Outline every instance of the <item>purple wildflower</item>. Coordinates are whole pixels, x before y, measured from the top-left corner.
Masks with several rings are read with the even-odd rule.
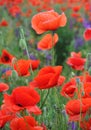
[[[77,130],[77,123],[72,121],[73,122],[69,121],[68,124],[68,130]]]
[[[69,25],[70,29],[73,29],[74,25],[76,22],[76,20],[71,18],[69,21]]]
[[[47,54],[46,57],[47,60],[51,60],[52,58],[51,54]]]
[[[16,28],[15,31],[15,36],[18,38],[20,38],[20,35],[19,28]]]
[[[1,70],[1,72],[2,74],[8,71],[9,70],[11,70],[11,68],[5,68]]]
[[[32,54],[30,54],[30,59],[35,60],[37,59],[36,56],[35,56]]]
[[[84,45],[84,39],[82,37],[76,36],[75,38],[75,42],[74,47],[77,51],[78,50]]]
[[[42,50],[38,48],[37,47],[37,51],[41,52]]]
[[[46,54],[46,65],[50,65],[52,58],[51,54]]]
[[[21,13],[16,13],[16,17],[19,21],[21,16],[20,14]]]
[[[30,36],[30,33],[27,29],[25,36],[28,37]]]
[[[86,19],[84,19],[83,22],[83,26],[86,28],[91,28],[91,21],[89,21]]]

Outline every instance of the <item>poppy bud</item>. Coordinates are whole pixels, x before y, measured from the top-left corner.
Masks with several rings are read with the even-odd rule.
[[[12,79],[17,80],[18,79],[18,75],[16,71],[14,70],[12,70],[12,74],[11,75]]]
[[[71,77],[72,77],[76,76],[74,72],[71,72]]]
[[[86,70],[90,70],[89,69],[91,65],[91,53],[88,53],[87,55],[85,67]]]
[[[22,50],[26,49],[26,43],[25,39],[21,38],[19,42],[19,45]]]
[[[25,84],[28,85],[28,79],[25,79]]]

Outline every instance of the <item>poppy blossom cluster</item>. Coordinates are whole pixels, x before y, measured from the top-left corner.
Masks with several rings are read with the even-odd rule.
[[[89,115],[91,112],[90,110],[91,106],[91,75],[87,72],[85,72],[85,78],[84,75],[76,76],[74,76],[74,77],[69,80],[71,81],[69,81],[63,85],[63,86],[60,93],[61,93],[61,95],[69,99],[71,99],[66,103],[65,108],[66,112],[69,117],[70,122],[71,121],[75,121],[74,122],[76,121],[80,122],[80,126],[82,129],[87,130],[89,129],[91,125],[90,124],[91,119]],[[88,115],[88,120],[86,120],[86,118]]]
[[[4,50],[6,49],[2,50],[2,55],[0,57],[0,64],[10,65],[11,69],[13,66],[13,69],[17,72],[18,76],[29,76],[31,72],[30,73],[31,68],[33,70],[37,69],[40,63],[40,60],[34,60],[28,59],[30,60],[21,59],[17,60],[16,57],[11,54],[6,50]],[[5,73],[6,76],[10,76],[12,74],[12,70],[7,70]]]
[[[39,126],[36,120],[31,116],[23,116],[25,117],[18,118],[18,117],[13,119],[10,124],[10,126],[11,130],[19,130],[17,129],[25,130],[29,129],[30,130],[43,130],[43,127]]]
[[[43,130],[42,126],[38,126],[37,121],[35,121],[35,119],[31,116],[30,115],[30,114],[34,113],[35,114],[41,114],[41,110],[37,107],[37,105],[40,100],[40,96],[37,91],[33,88],[31,86],[31,88],[27,86],[20,86],[14,89],[13,90],[11,94],[12,95],[10,95],[6,93],[2,96],[4,96],[3,104],[1,105],[0,114],[0,128],[3,128],[7,122],[10,122],[10,128],[13,130],[18,129],[16,128],[22,129],[22,125],[24,128],[24,130],[26,129],[27,130],[26,122],[29,123],[29,128],[36,130],[36,129],[41,130]],[[2,90],[1,91],[1,92],[4,91],[8,89],[8,85],[4,83],[1,83],[0,86]],[[23,112],[24,111],[28,112],[28,115],[30,116],[26,117],[25,115],[26,121],[22,116],[20,119],[19,114],[21,117],[20,112]],[[20,123],[18,122],[22,122],[20,126],[19,125]],[[28,122],[27,118],[30,120]],[[24,127],[23,125],[24,123]]]
[[[27,60],[21,59],[17,61],[16,61],[14,65],[14,70],[16,70],[16,72],[17,72],[19,76],[26,76],[30,75],[29,69],[35,70],[36,69],[37,69],[40,63],[40,61],[38,60]]]
[[[60,6],[60,10],[66,12],[67,10],[71,10],[70,16],[78,22],[82,22],[81,23],[85,20],[84,19],[81,14],[80,11],[82,8],[84,12],[85,15],[85,12],[87,16],[88,14],[89,20],[91,19],[90,10],[90,0],[87,1],[83,0],[82,1],[78,0],[74,1],[70,0],[66,1],[62,0],[53,0],[52,2],[47,0],[42,0],[44,1],[39,0],[35,1],[36,0],[27,0],[26,9],[28,11],[23,11],[22,7],[23,8],[22,6],[21,6],[24,1],[22,0],[12,0],[14,1],[10,0],[1,0],[0,2],[0,6],[6,6],[6,8],[10,15],[14,17],[15,19],[17,16],[17,14],[21,15],[23,18],[23,16],[25,17],[29,17],[33,11],[30,9],[30,5],[34,7],[37,12],[42,12],[43,10],[48,11],[55,9],[53,8],[55,4],[59,4],[63,6]]]
[[[75,76],[71,78],[68,82],[64,83],[65,79],[62,75],[62,71],[63,67],[61,65],[55,66],[44,66],[32,75],[31,76],[31,72],[37,69],[41,63],[40,60],[24,59],[23,58],[19,59],[14,55],[4,49],[0,57],[0,65],[10,66],[10,70],[6,71],[3,75],[3,81],[5,76],[9,78],[9,85],[3,82],[0,82],[0,91],[3,95],[2,104],[0,107],[0,128],[4,128],[7,122],[9,122],[9,126],[11,130],[47,130],[46,126],[40,122],[39,124],[34,118],[33,115],[34,114],[38,115],[43,113],[38,103],[41,101],[40,96],[37,90],[40,89],[39,92],[43,89],[43,90],[62,86],[60,94],[67,98],[67,102],[65,106],[65,109],[70,121],[80,121],[80,127],[84,130],[89,130],[91,126],[91,117],[89,117],[88,121],[84,119],[91,114],[90,110],[91,106],[91,77],[88,72],[79,76]],[[47,11],[37,13],[32,17],[31,24],[32,29],[38,34],[42,34],[46,33],[42,38],[37,44],[37,48],[43,50],[49,50],[56,45],[59,39],[58,35],[54,32],[58,29],[65,26],[67,22],[67,18],[64,12],[70,8],[71,16],[77,21],[83,22],[83,19],[80,12],[81,8],[88,14],[90,20],[90,14],[91,10],[89,4],[90,6],[90,0],[87,1],[83,0],[80,2],[80,0],[76,0],[81,3],[82,4],[77,5],[75,0],[68,0],[66,5],[64,0],[53,0],[52,2],[48,0],[42,0],[44,1],[39,0],[35,1],[36,0],[27,0],[26,7],[22,8],[24,5],[22,0],[6,0],[4,1],[0,0],[0,6],[5,6],[8,13],[13,17],[14,22],[15,20],[17,26],[24,25],[26,21],[25,17],[29,18],[27,21],[30,25],[30,16],[33,11],[30,7],[32,6],[38,11],[46,9]],[[84,66],[86,62],[86,58],[82,58],[81,52],[75,53],[77,52],[72,52],[70,57],[68,58],[66,63],[71,67],[76,70],[80,72],[84,70]],[[17,74],[19,79],[23,78],[28,80],[28,85],[18,86],[12,86],[16,83],[20,84],[18,79],[15,83],[15,81],[10,80],[13,76],[13,71]],[[60,14],[53,9],[51,5],[55,3],[62,4],[65,6],[59,8],[61,11],[65,11]],[[84,36],[85,40],[91,40],[90,32],[90,28],[85,30]],[[6,27],[10,23],[3,19],[0,23],[0,28],[1,26]],[[8,90],[11,89],[8,94]],[[48,33],[51,31],[53,33]],[[32,81],[30,80],[32,76]],[[22,20],[25,19],[25,21]],[[61,33],[60,36],[61,38]]]
[[[53,31],[53,32],[59,28],[60,27],[64,27],[66,25],[67,19],[66,15],[63,13],[60,15],[56,12],[53,10],[49,10],[51,11],[42,12],[35,15],[33,17],[31,21],[31,25],[34,30],[35,30],[37,34],[41,34],[48,31]],[[55,46],[55,45],[58,41],[58,36],[55,32],[54,35],[47,33],[49,34],[47,34],[42,38],[44,39],[41,39],[38,43],[37,48],[38,46],[38,49],[44,50],[48,50]]]

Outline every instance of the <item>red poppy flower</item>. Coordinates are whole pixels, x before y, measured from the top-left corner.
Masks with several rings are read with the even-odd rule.
[[[3,0],[0,1],[0,6],[4,6],[4,5],[6,2],[6,0],[3,1]]]
[[[65,81],[65,77],[63,76],[59,76],[57,84],[57,86],[61,86],[64,81]]]
[[[8,108],[9,109],[11,110],[9,111],[17,111],[22,110],[26,108],[31,108],[31,107],[36,105],[40,100],[40,96],[39,95],[34,89],[35,88],[30,87],[32,88],[25,86],[20,86],[22,87],[18,87],[14,89],[13,90],[11,94],[12,95],[4,94],[4,100],[5,104]]]
[[[4,27],[8,26],[8,22],[7,21],[3,19],[0,24],[0,26]]]
[[[75,80],[71,80],[71,81],[67,83],[63,86],[61,91],[61,95],[67,97],[71,97],[71,99],[74,95],[77,89]]]
[[[9,9],[9,13],[14,17],[16,17],[17,14],[21,14],[21,8],[17,5],[15,5],[10,8]]]
[[[80,126],[82,129],[83,130],[90,130],[91,128],[91,119],[90,116],[88,120],[85,120],[80,122]]]
[[[19,76],[23,76],[30,75],[29,71],[30,67],[30,61],[28,60],[21,59],[17,61],[16,61],[14,65],[14,69],[15,69]]]
[[[10,88],[9,87],[6,83],[0,82],[0,92],[6,91]]]
[[[2,49],[2,54],[0,58],[0,63],[3,64],[10,64],[11,66],[12,62],[12,61],[14,57],[14,56],[8,52],[8,51],[4,49],[3,51]]]
[[[84,115],[85,116],[87,111],[88,111],[91,106],[91,98],[83,98],[82,100],[81,98],[81,102],[79,99],[75,100],[70,100],[66,105],[66,111],[69,116],[69,119],[75,121],[75,120],[79,120],[81,117],[82,115],[82,119]]]
[[[74,13],[74,11],[71,15],[72,17],[76,19],[80,17],[80,14],[78,13]]]
[[[84,82],[83,85],[84,89],[84,93],[83,97],[86,98],[90,98],[91,96],[91,82]]]
[[[22,0],[6,0],[7,7],[11,5],[17,5],[22,3],[24,1]]]
[[[37,69],[40,63],[40,60],[29,60],[30,64],[31,64],[32,70],[33,70]]]
[[[22,11],[22,16],[29,17],[30,17],[31,13],[32,15],[32,11],[33,10],[29,9],[24,13]]]
[[[84,33],[83,36],[86,41],[91,40],[91,28],[87,28]]]
[[[85,74],[85,81],[83,80],[85,82],[91,82],[91,76],[87,71]],[[84,77],[83,78],[84,80]]]
[[[36,105],[34,106],[28,107],[27,110],[31,115],[32,113],[36,115],[38,115],[42,114],[42,113],[41,109],[37,106]]]
[[[60,15],[56,12],[53,10],[50,11],[42,12],[33,16],[31,23],[32,24],[32,28],[39,34],[41,34],[45,32],[46,31],[51,30],[55,30],[59,28],[60,27],[62,27],[66,25],[67,19],[64,13],[63,13]]]
[[[65,7],[61,7],[60,9],[63,13],[64,12],[67,10],[67,7],[63,6]]]
[[[40,61],[38,60],[27,60],[21,59],[15,62],[17,63],[14,64],[14,68],[17,72],[19,76],[29,76],[30,74],[29,70],[31,67],[33,71],[34,70],[38,68]]]
[[[12,0],[10,1],[14,4],[20,4],[24,1],[22,0],[16,0],[12,1]]]
[[[87,2],[87,0],[84,6],[85,10],[85,11],[89,12],[91,8],[90,6],[90,2]]]
[[[75,5],[77,6],[73,6],[72,10],[75,12],[78,12],[80,10],[81,6],[82,5]]]
[[[2,79],[8,79],[10,75],[11,77],[12,73],[12,70],[7,70],[6,72],[2,74]]]
[[[80,79],[81,82],[86,83],[84,86],[85,88],[88,82],[89,83],[91,83],[91,74],[90,76],[88,72],[83,73],[85,74],[78,76],[75,76],[74,78],[76,81],[76,78]],[[85,78],[84,76],[85,75]]]
[[[39,71],[39,72],[37,76],[34,78],[34,81],[30,82],[30,86],[34,86],[39,88],[40,89],[48,89],[54,87],[58,85],[58,81],[60,76],[60,74],[62,71],[62,66],[57,66],[53,67],[51,66],[47,66],[43,68]],[[61,84],[60,85],[63,83],[62,81]],[[61,80],[63,81],[65,80]]]
[[[33,5],[31,6],[37,6],[41,5],[41,0],[36,0],[38,1],[33,0],[29,0],[27,1]]]
[[[11,115],[10,112],[4,109],[0,110],[0,128],[3,128],[6,123],[15,117],[12,113]]]
[[[42,50],[46,50],[51,49],[54,45],[55,47],[55,45],[58,41],[58,35],[55,33],[53,37],[52,34],[47,34],[42,38],[44,39],[42,39],[38,42],[38,46],[37,47]]]
[[[25,117],[18,118],[18,117],[13,119],[10,123],[10,126],[11,130],[29,130],[27,129],[32,130],[42,130],[44,129],[40,126],[38,126],[38,124],[36,120],[31,116],[23,116]]]
[[[41,125],[43,128],[43,130],[47,130],[47,128],[43,122]]]
[[[77,58],[81,57],[81,52],[75,53],[76,52],[71,52],[71,56],[74,57],[79,57]]]
[[[81,57],[81,53],[77,53],[73,52],[72,54],[71,52],[71,57],[67,59],[67,62],[66,63],[74,69],[77,70],[83,70],[84,69],[84,65],[86,61],[86,59]]]

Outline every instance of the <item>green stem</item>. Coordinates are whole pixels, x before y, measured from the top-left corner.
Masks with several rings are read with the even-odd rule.
[[[80,103],[80,117],[79,122],[79,126],[78,130],[80,130],[80,122],[82,119],[82,112],[81,114],[82,110],[82,97],[80,93],[81,91],[82,85],[79,81],[78,88],[78,94],[80,94],[80,99],[79,97]]]
[[[49,94],[50,89],[48,89],[47,93],[40,107],[42,109],[46,101]]]
[[[27,44],[25,50],[26,48],[26,51],[28,59],[30,59],[29,52],[28,51]]]
[[[52,57],[52,63],[53,67],[55,64],[55,60],[54,56],[55,54],[54,49],[53,45],[54,47],[54,40],[53,35],[54,37],[54,31],[52,31],[52,47],[51,51]]]

